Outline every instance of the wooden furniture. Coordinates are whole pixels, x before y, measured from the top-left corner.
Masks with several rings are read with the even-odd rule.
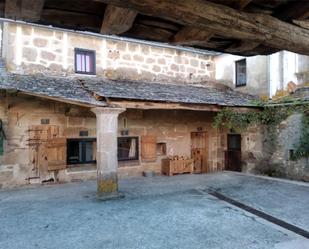
[[[188,173],[192,174],[194,170],[194,160],[192,159],[170,160],[172,159],[162,159],[162,174],[164,174],[170,176],[175,174],[179,174]]]

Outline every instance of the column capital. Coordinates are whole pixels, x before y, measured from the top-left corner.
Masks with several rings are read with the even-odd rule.
[[[118,108],[104,107],[93,107],[95,108],[91,108],[91,111],[95,113],[96,115],[105,114],[113,114],[118,115],[126,110],[127,109],[122,108]]]

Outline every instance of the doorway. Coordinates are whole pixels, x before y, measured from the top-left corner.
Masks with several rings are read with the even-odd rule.
[[[193,160],[194,158],[194,173],[205,173],[209,172],[208,161],[208,136],[207,132],[192,132],[191,135],[191,156]]]
[[[227,139],[227,143],[228,147],[226,152],[225,153],[225,168],[226,170],[235,171],[241,172],[241,135],[239,134],[228,134]]]

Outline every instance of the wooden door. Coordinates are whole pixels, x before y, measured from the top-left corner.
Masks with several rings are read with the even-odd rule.
[[[150,135],[145,135],[141,137],[141,156],[143,161],[149,162],[156,161],[157,157],[157,150],[156,146],[157,142],[156,136]]]
[[[194,173],[205,173],[209,172],[208,161],[208,136],[207,132],[192,132],[191,135],[191,156],[193,160],[194,158]]]
[[[59,137],[59,127],[52,125],[33,125],[29,127],[29,138],[28,143],[30,150],[30,161],[32,165],[29,177],[39,177],[44,178],[48,173],[48,156],[47,142],[54,138]]]
[[[228,149],[225,153],[225,168],[226,170],[237,171],[241,172],[241,135],[239,134],[228,134],[227,139],[228,139],[227,143],[228,145]]]

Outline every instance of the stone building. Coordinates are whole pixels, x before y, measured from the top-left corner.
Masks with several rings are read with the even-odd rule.
[[[212,128],[213,115],[223,107],[228,106],[246,109],[252,107],[253,96],[235,92],[221,85],[217,85],[213,79],[215,70],[212,53],[198,53],[131,42],[113,40],[103,37],[33,25],[2,22],[2,62],[0,118],[3,122],[3,129],[6,137],[3,141],[3,152],[0,156],[1,167],[0,172],[1,186],[5,187],[50,181],[64,182],[96,178],[97,172],[105,179],[101,185],[114,190],[117,172],[119,177],[138,176],[148,170],[161,174],[161,161],[165,158],[175,156],[186,158],[196,157],[200,165],[195,165],[195,172],[209,172],[224,169],[224,151],[227,145],[226,132]]]
[[[117,177],[141,176],[145,172],[162,173],[162,165],[166,160],[183,162],[189,173],[206,173],[226,169],[241,170],[240,158],[247,160],[242,170],[248,171],[256,166],[263,158],[262,132],[260,127],[252,127],[242,134],[235,134],[227,130],[217,129],[212,126],[214,115],[224,107],[234,108],[238,111],[256,110],[254,103],[259,92],[246,91],[242,93],[215,81],[216,69],[216,53],[140,41],[123,39],[29,24],[3,21],[1,27],[1,52],[0,119],[3,124],[4,139],[0,139],[0,187],[7,187],[37,183],[78,181],[98,178],[98,193],[103,196],[113,196],[117,191]],[[256,160],[249,160],[253,155]]]

